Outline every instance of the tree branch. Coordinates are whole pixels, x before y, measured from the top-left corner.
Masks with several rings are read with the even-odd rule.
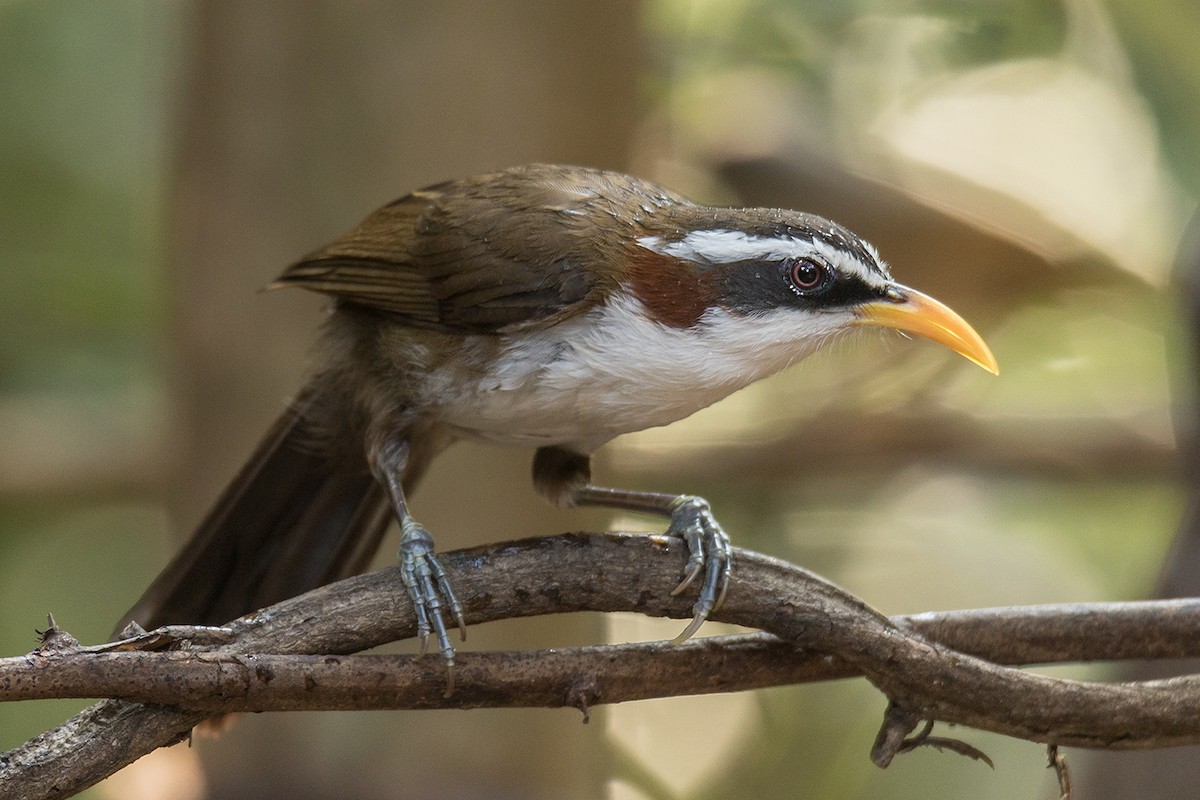
[[[0,685],[15,693],[51,691],[13,678],[16,660],[26,662],[24,675],[86,669],[88,661],[111,678],[116,665],[158,663],[159,678],[189,676],[194,685],[174,690],[138,667],[139,699],[176,703],[177,709],[109,699],[59,727],[0,757],[0,786],[18,786],[21,798],[64,796],[95,782],[155,747],[176,742],[215,710],[273,708],[447,707],[591,705],[672,694],[730,690],[862,674],[890,698],[889,726],[901,721],[872,755],[885,765],[917,721],[935,718],[1042,742],[1090,747],[1156,747],[1200,741],[1200,678],[1190,677],[1136,684],[1098,684],[1053,679],[1002,667],[966,653],[1008,662],[1195,655],[1200,637],[1200,603],[1195,601],[966,612],[887,619],[844,591],[800,568],[740,550],[726,604],[714,618],[768,631],[778,637],[741,636],[674,647],[656,644],[534,653],[460,654],[456,695],[444,700],[442,668],[436,659],[372,656],[336,657],[415,634],[408,598],[395,569],[359,576],[289,600],[230,624],[231,641],[172,653],[83,652],[67,643],[0,663]],[[445,554],[445,565],[463,601],[468,622],[573,611],[636,611],[654,616],[689,617],[690,600],[668,596],[686,555],[678,540],[656,535],[562,535]],[[349,675],[359,684],[337,685]],[[374,693],[357,694],[374,681]]]
[[[309,710],[361,710],[496,707],[578,707],[663,697],[739,691],[860,676],[853,666],[841,658],[801,649],[771,634],[757,633],[698,638],[679,645],[658,641],[524,652],[460,653],[455,660],[461,688],[449,699],[441,689],[442,663],[436,659],[404,655],[281,655],[205,650],[178,638],[190,634],[189,629],[149,641],[147,649],[181,644],[185,651],[148,652],[123,643],[85,648],[56,628],[31,655],[0,660],[0,702],[102,697],[216,713]],[[990,609],[891,617],[892,624],[956,650],[1003,665],[1104,660],[1200,657],[1200,600],[1175,600],[1134,603],[1106,603]],[[603,683],[603,693],[582,690],[589,681]],[[221,644],[236,644],[229,635]]]

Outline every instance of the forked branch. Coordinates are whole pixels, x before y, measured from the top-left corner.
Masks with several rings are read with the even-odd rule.
[[[906,720],[879,741],[871,757],[886,765],[920,719],[952,722],[1050,744],[1115,748],[1146,748],[1200,742],[1200,677],[1140,683],[1100,684],[1048,678],[998,664],[1102,659],[1200,656],[1200,601],[1011,609],[885,618],[851,594],[798,567],[740,550],[726,604],[713,618],[768,632],[671,646],[656,643],[529,653],[459,654],[458,691],[443,699],[442,668],[436,659],[346,655],[414,634],[411,608],[395,570],[384,570],[333,584],[231,623],[226,638],[162,653],[83,647],[60,635],[29,656],[0,661],[0,698],[108,696],[128,699],[106,700],[0,758],[0,785],[6,798],[63,797],[87,787],[153,749],[183,739],[200,720],[222,711],[333,708],[589,706],[649,697],[724,691],[863,674],[888,697],[890,718]],[[636,611],[654,616],[689,617],[691,600],[667,595],[685,556],[677,540],[647,535],[581,534],[527,540],[446,554],[445,563],[462,598],[468,623],[572,611]]]

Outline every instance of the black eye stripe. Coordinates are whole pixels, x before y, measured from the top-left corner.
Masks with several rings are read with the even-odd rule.
[[[744,314],[754,314],[781,308],[802,308],[816,312],[854,306],[886,297],[886,286],[874,285],[855,272],[841,272],[822,262],[818,257],[805,255],[767,261],[755,259],[707,269],[704,281],[714,294],[715,302],[724,308]],[[822,267],[824,278],[814,289],[798,288],[792,277],[792,266],[799,260],[810,261]]]

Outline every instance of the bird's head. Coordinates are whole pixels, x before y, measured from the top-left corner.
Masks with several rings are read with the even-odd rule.
[[[747,331],[746,352],[786,352],[790,346],[801,358],[838,333],[861,326],[892,328],[943,344],[993,374],[998,374],[998,363],[980,336],[963,318],[941,302],[895,281],[873,247],[846,228],[818,216],[774,209],[722,209],[677,205],[666,224],[647,226],[637,238],[629,260],[627,287],[656,321],[675,328],[697,329],[720,327],[726,337],[731,329]]]

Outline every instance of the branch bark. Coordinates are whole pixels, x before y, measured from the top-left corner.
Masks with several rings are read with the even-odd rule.
[[[728,637],[673,647],[655,644],[533,653],[460,654],[457,693],[444,700],[442,666],[434,659],[343,655],[414,634],[410,605],[394,568],[332,584],[231,623],[231,642],[168,653],[82,652],[68,643],[0,663],[0,683],[9,699],[54,691],[33,686],[28,676],[94,668],[110,676],[137,663],[139,688],[127,684],[112,693],[173,706],[107,700],[0,758],[0,788],[17,787],[14,798],[61,797],[82,789],[153,749],[183,739],[194,725],[218,711],[275,708],[445,707],[590,705],[674,694],[725,691],[861,674],[888,696],[890,707],[873,758],[883,766],[894,756],[908,730],[921,719],[953,722],[1040,742],[1087,747],[1143,748],[1200,742],[1200,677],[1138,683],[1098,684],[1049,678],[990,663],[1195,655],[1200,641],[1200,601],[965,612],[887,619],[853,596],[803,569],[741,550],[725,606],[713,617],[774,634]],[[575,611],[628,611],[681,618],[690,616],[690,600],[667,595],[687,556],[677,540],[662,536],[577,534],[510,543],[446,554],[445,562],[471,624],[502,618]],[[172,689],[167,678],[189,676],[196,684]],[[163,682],[139,667],[156,662]]]
[[[311,710],[363,710],[495,707],[581,707],[663,697],[738,691],[862,676],[842,657],[804,650],[767,632],[707,637],[675,645],[662,641],[524,652],[460,653],[455,661],[461,688],[449,699],[441,692],[442,665],[437,659],[403,655],[362,655],[348,656],[248,654],[223,647],[215,652],[180,639],[190,632],[185,629],[149,643],[146,650],[179,644],[184,651],[148,652],[137,643],[83,647],[61,631],[49,631],[43,645],[29,655],[0,660],[0,702],[101,697],[218,713]],[[891,617],[893,625],[967,654],[1006,665],[1133,659],[1200,657],[1200,600],[1014,607]],[[603,685],[603,690],[586,691],[587,684]]]

